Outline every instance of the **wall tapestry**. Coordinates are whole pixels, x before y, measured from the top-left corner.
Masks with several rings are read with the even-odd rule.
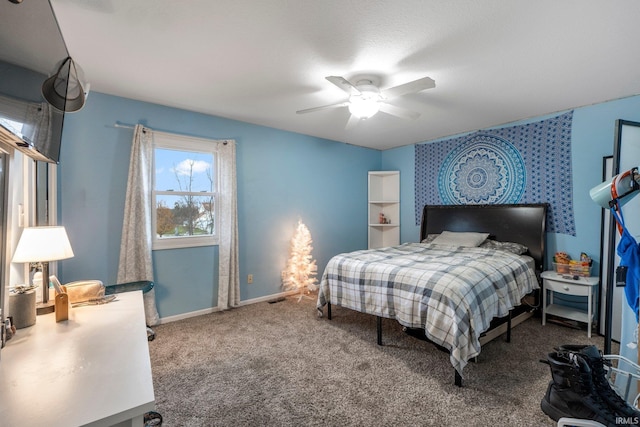
[[[416,225],[420,224],[424,205],[531,203],[548,202],[547,231],[575,236],[575,228],[572,201],[571,138],[572,111],[561,115],[529,124],[479,131],[469,135],[431,143],[417,144],[415,148],[415,207]]]

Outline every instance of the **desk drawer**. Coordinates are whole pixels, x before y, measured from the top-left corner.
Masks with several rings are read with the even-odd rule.
[[[545,279],[544,284],[545,290],[548,290],[565,294],[580,296],[588,296],[590,292],[590,286],[576,283],[568,283]]]

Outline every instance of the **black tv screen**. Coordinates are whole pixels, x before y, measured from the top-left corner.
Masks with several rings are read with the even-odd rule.
[[[33,1],[16,4],[0,0],[0,141],[10,145],[37,160],[55,163],[59,162],[64,113],[47,104],[42,95],[42,85],[46,79],[57,71],[57,65],[68,56],[67,50],[49,1]],[[44,103],[44,112],[30,110],[26,120],[24,114],[25,104],[33,108]],[[33,117],[39,113],[46,113],[44,121]],[[42,125],[34,129],[34,122]]]

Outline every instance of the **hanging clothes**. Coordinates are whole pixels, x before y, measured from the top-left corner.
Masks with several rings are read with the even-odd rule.
[[[637,322],[639,317],[639,292],[638,288],[640,283],[640,246],[624,225],[624,220],[621,209],[617,210],[615,207],[611,207],[612,214],[618,224],[621,235],[620,241],[617,248],[617,252],[621,259],[620,265],[627,267],[626,285],[624,289],[627,302],[635,314]]]

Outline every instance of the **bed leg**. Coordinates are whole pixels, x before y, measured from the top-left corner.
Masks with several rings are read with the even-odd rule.
[[[382,344],[382,318],[379,316],[377,316],[377,344],[381,346]]]
[[[512,310],[510,310],[508,315],[507,324],[507,335],[506,342],[509,343],[511,342],[511,330],[512,322],[511,324],[512,318]]]
[[[455,378],[454,382],[456,386],[461,387],[462,387],[462,378],[458,371],[454,369]]]
[[[332,319],[331,308],[331,303],[328,303],[327,306],[327,316],[328,320],[330,320]]]

